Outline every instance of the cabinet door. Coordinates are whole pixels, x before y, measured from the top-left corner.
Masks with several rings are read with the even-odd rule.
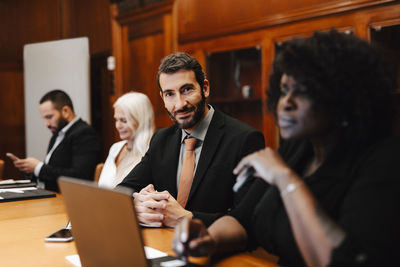
[[[382,54],[384,59],[388,65],[388,67],[392,74],[396,77],[397,83],[397,90],[392,93],[392,105],[394,112],[394,125],[393,134],[400,137],[400,49],[399,51],[400,43],[400,20],[392,20],[387,22],[383,21],[382,22],[372,23],[369,27],[369,34],[371,45],[375,46]]]
[[[262,104],[261,81],[261,73],[262,69],[261,58],[261,47],[253,47],[251,48],[211,53],[207,55],[207,76],[210,82],[211,92],[209,100],[210,104],[228,114],[252,126],[257,129],[262,130]]]

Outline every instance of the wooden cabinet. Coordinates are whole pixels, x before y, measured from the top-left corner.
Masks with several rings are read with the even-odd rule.
[[[389,19],[387,20],[372,21],[369,25],[368,30],[369,37],[371,44],[377,47],[383,52],[384,57],[387,61],[389,65],[393,75],[397,77],[397,90],[393,93],[392,98],[392,103],[394,118],[395,122],[393,131],[396,136],[400,136],[400,49],[400,18],[394,19]]]
[[[211,92],[209,99],[209,103],[220,110],[238,119],[246,122],[255,128],[262,130],[262,107],[261,84],[261,46],[213,53],[209,53],[206,58],[206,76],[210,82]]]

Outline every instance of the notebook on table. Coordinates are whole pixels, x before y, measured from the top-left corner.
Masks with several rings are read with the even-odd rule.
[[[42,198],[54,197],[57,195],[53,192],[36,188],[36,183],[32,182],[29,180],[17,180],[9,179],[0,181],[0,202],[4,202],[24,200]]]
[[[72,226],[72,231],[81,263],[83,267],[102,266],[136,266],[140,267],[155,266],[199,266],[194,264],[181,262],[175,257],[171,256],[167,256],[150,260],[146,259],[141,231],[136,216],[132,195],[132,190],[125,188],[108,189],[98,187],[96,183],[67,177],[61,177],[58,181]]]
[[[14,188],[23,187],[36,187],[36,182],[32,182],[31,180],[27,180],[23,179],[24,180],[4,179],[6,180],[0,180],[0,189]]]

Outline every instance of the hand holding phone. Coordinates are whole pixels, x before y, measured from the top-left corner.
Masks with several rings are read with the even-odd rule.
[[[7,158],[8,157],[13,161],[19,160],[19,158],[13,154],[9,152],[7,153],[6,154]]]
[[[249,167],[251,168],[245,168],[238,174],[236,183],[234,184],[233,189],[233,190],[235,193],[239,191],[239,190],[247,180],[247,179],[255,173],[255,171],[253,167]]]

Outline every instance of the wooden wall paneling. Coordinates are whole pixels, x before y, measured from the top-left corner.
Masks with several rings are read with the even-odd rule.
[[[143,8],[143,0],[112,0],[109,2],[117,3],[118,13],[121,14],[128,12],[135,9],[142,8]]]
[[[128,75],[127,76],[129,66],[125,58],[129,58],[128,33],[127,28],[119,22],[118,17],[118,4],[111,4],[110,7],[111,32],[112,50],[112,54],[115,59],[115,69],[116,70],[112,71],[113,87],[108,99],[108,104],[113,113],[113,105],[116,100],[120,96],[124,93],[124,89],[128,83],[127,81]],[[112,128],[109,129],[114,142],[118,140],[119,136],[113,122],[112,124]],[[114,120],[112,117],[112,123]],[[107,125],[111,125],[109,122]]]
[[[196,58],[199,63],[203,68],[203,72],[207,73],[206,72],[207,62],[206,56],[206,52],[205,51],[201,49],[191,50],[180,49],[179,51],[185,52],[192,56],[192,57]]]
[[[156,18],[162,16],[166,14],[171,13],[174,0],[165,0],[161,2],[156,4],[150,5],[146,7],[138,9],[121,14],[117,13],[115,19],[122,25],[127,25],[132,23],[136,23],[151,18]]]
[[[115,95],[118,91],[118,95],[120,94],[124,84],[124,70],[123,61],[124,63],[123,56],[124,51],[123,48],[123,35],[124,37],[122,25],[118,22],[117,18],[118,14],[118,8],[117,4],[110,5],[111,27],[112,54],[115,59],[115,69],[113,72],[114,84],[113,93],[110,97],[110,104],[112,105],[116,99]]]
[[[108,155],[109,149],[116,139],[116,133],[113,116],[114,112],[112,105],[109,100],[113,93],[112,90],[112,73],[107,68],[107,58],[110,53],[104,53],[91,56],[91,66],[90,70],[91,74],[91,108],[92,120],[91,124],[98,132],[102,141],[102,160],[104,161]]]
[[[62,0],[62,2],[67,2],[62,7],[64,11],[65,8],[64,27],[69,27],[69,32],[65,32],[62,38],[70,38],[86,36],[89,38],[89,42],[90,54],[96,54],[111,50],[111,35],[110,14],[109,10],[110,4],[110,0],[87,0],[83,1],[79,0]],[[69,18],[68,15],[68,10],[69,12]]]
[[[115,72],[116,85],[120,86],[115,97],[119,96],[126,92],[133,90],[142,92],[148,95],[152,103],[155,113],[156,128],[169,126],[171,122],[168,115],[165,111],[163,102],[160,96],[156,81],[156,76],[161,59],[172,51],[174,45],[173,40],[174,31],[172,23],[172,0],[168,0],[139,9],[118,15],[115,5],[111,7],[112,17],[113,41],[113,52],[116,57],[117,65]]]
[[[368,17],[364,16],[360,16],[358,19],[357,17],[354,24],[354,34],[360,38],[367,40],[368,38],[368,30],[367,32],[368,24]]]
[[[116,95],[114,96],[118,97],[130,90],[131,85],[130,83],[132,70],[131,69],[131,63],[130,61],[131,57],[130,53],[131,53],[129,38],[129,33],[128,28],[129,27],[125,26],[122,29],[122,42],[121,42],[123,58],[122,59],[122,67],[123,77],[122,87],[117,89],[116,91]]]
[[[274,54],[274,45],[270,38],[266,35],[263,41],[262,46],[262,66],[261,89],[263,105],[263,126],[262,131],[264,135],[265,139],[266,146],[275,149],[278,147],[279,141],[279,135],[278,128],[276,127],[274,118],[272,112],[268,111],[266,103],[267,99],[266,91],[269,85],[269,77],[271,69],[271,64],[273,60]]]
[[[59,39],[63,39],[68,38],[73,36],[73,27],[72,25],[74,22],[72,11],[73,7],[72,6],[72,1],[70,0],[58,0],[59,4],[60,19],[59,23],[60,27],[60,34]]]
[[[175,44],[173,39],[175,35],[174,32],[172,15],[171,13],[167,13],[163,15],[163,23],[164,43],[164,51],[167,53],[171,53],[175,51]]]
[[[21,63],[12,62],[0,62],[0,114],[2,114],[0,122],[0,158],[5,161],[4,178],[21,178],[24,176],[13,165],[10,159],[5,156],[6,152],[11,152],[18,156],[23,157],[25,156],[25,130],[24,125],[25,121],[24,116],[25,112],[24,107],[23,80],[22,67]]]
[[[0,61],[9,61],[22,60],[23,52],[23,44],[32,43],[58,39],[61,31],[60,24],[60,10],[58,5],[58,1],[50,0],[39,0],[35,1],[17,0],[11,1],[2,1],[0,8],[0,16],[2,23],[0,23]]]
[[[194,0],[190,1],[182,0],[177,0],[178,10],[177,16],[178,20],[179,42],[183,43],[203,39],[252,30],[258,29],[280,24],[293,22],[320,16],[324,16],[357,9],[386,3],[395,2],[394,0],[356,0],[352,1],[324,0],[305,0],[301,1],[285,0],[277,0],[265,2],[264,0],[252,0],[251,3],[244,5],[242,0],[222,0],[218,1],[208,0]]]
[[[247,33],[234,34],[226,36],[222,36],[210,39],[201,40],[193,42],[187,43],[178,43],[178,51],[186,51],[192,53],[191,51],[201,50],[205,53],[221,52],[223,51],[236,50],[251,47],[255,47],[260,45],[266,33],[266,30],[256,30],[258,31],[246,32]]]
[[[132,40],[150,35],[161,33],[163,32],[163,16],[158,16],[156,17],[152,17],[132,23],[128,24],[128,37],[129,41]]]
[[[126,88],[127,91],[132,90],[138,91],[147,94],[151,101],[154,109],[156,125],[158,128],[170,126],[171,122],[165,110],[163,101],[160,96],[156,81],[156,76],[161,59],[165,56],[164,45],[164,36],[162,33],[158,33],[133,40],[130,43],[130,59],[131,64],[130,71],[130,84],[129,88]]]
[[[289,39],[298,36],[307,36],[312,34],[316,30],[328,30],[332,28],[336,28],[340,31],[344,31],[349,29],[353,30],[356,35],[362,38],[367,35],[367,26],[372,21],[378,21],[387,20],[390,18],[400,17],[400,4],[393,4],[391,5],[384,5],[380,7],[370,7],[341,14],[337,14],[318,17],[293,23],[289,23],[285,24],[272,26],[265,29],[265,31],[271,38],[280,39]]]
[[[171,52],[177,52],[178,50],[178,18],[176,14],[178,13],[178,5],[176,0],[175,0],[172,7],[171,16],[171,28],[172,48]]]

